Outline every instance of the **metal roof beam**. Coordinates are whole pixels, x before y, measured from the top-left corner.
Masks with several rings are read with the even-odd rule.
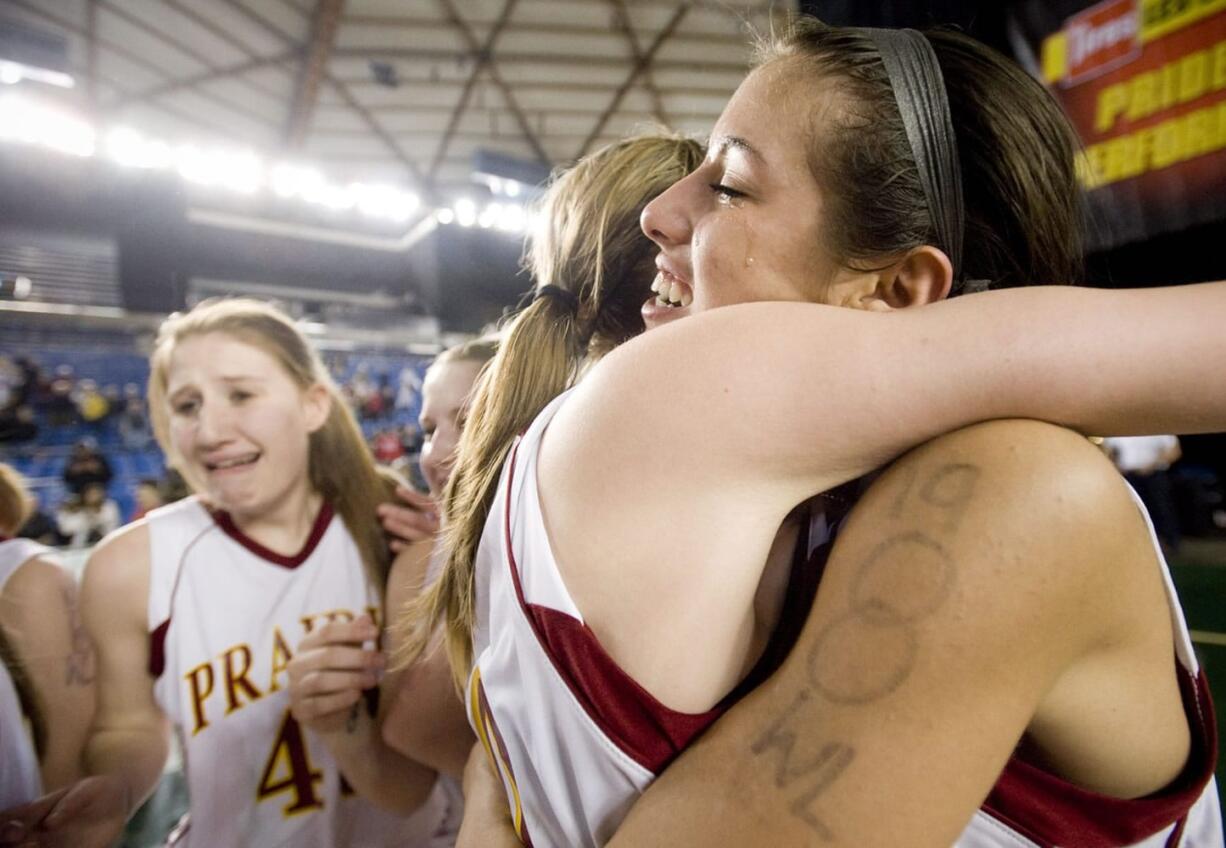
[[[643,57],[642,49],[634,32],[624,0],[609,0],[609,4],[613,7],[615,18],[623,31],[635,62],[641,62]],[[660,93],[650,75],[650,68],[644,71],[644,87],[647,91],[652,103],[653,115],[658,122],[665,126],[671,126],[671,122],[665,113]]]
[[[477,58],[475,53],[469,50],[429,48],[367,48],[337,47],[332,55],[337,58],[429,60],[450,62],[471,60]],[[595,67],[625,69],[627,63],[624,58],[602,57],[589,55],[508,53],[500,52],[497,57],[498,64],[505,65],[520,63],[548,65],[573,66],[577,64]],[[716,71],[733,71],[744,74],[748,69],[747,58],[738,57],[732,61],[707,60],[703,61],[678,60],[658,61],[651,63],[656,70],[671,70],[691,72]]]
[[[360,103],[348,88],[329,73],[325,73],[324,77],[346,104],[358,114],[371,130],[383,143],[397,160],[403,165],[428,202],[433,200],[433,190],[426,182],[418,167],[400,148],[393,138],[376,120],[370,110]],[[237,0],[222,0],[228,5],[238,11],[287,45],[294,48],[298,47],[294,39],[278,27]]]
[[[436,149],[428,171],[428,178],[432,183],[441,162],[446,156],[450,142],[466,109],[473,90],[482,72],[489,63],[493,46],[505,27],[518,0],[506,0],[498,18],[490,30],[483,44],[478,44],[476,37],[461,16],[451,0],[439,0],[448,19],[460,32],[475,57],[474,63],[439,144]]]
[[[663,44],[679,25],[691,8],[691,2],[687,1],[680,3],[664,28],[658,34],[645,53],[641,55],[630,73],[615,94],[613,99],[596,123],[588,137],[576,154],[576,159],[583,157],[603,131],[605,126],[636,80],[650,65],[655,55]]]
[[[294,149],[301,147],[309,128],[320,85],[326,73],[331,51],[334,45],[345,0],[318,0],[311,21],[311,37],[302,60],[288,114],[284,140],[287,147]]]
[[[169,81],[141,91],[130,91],[105,106],[109,109],[117,109],[135,102],[195,87],[203,83],[245,73],[249,71],[280,63],[296,56],[298,51],[288,51],[269,57],[257,57],[237,65],[210,70],[190,77]]]

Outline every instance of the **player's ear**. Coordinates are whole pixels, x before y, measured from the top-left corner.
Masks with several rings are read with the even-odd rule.
[[[303,392],[303,410],[308,433],[313,433],[320,429],[327,420],[332,408],[333,398],[332,394],[327,387],[320,383],[314,383]]]

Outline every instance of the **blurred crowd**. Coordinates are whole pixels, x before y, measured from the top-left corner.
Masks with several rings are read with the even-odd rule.
[[[72,364],[61,362],[46,366],[30,356],[0,353],[0,459],[13,463],[29,481],[40,503],[20,535],[53,545],[77,548],[90,546],[122,524],[142,517],[148,511],[189,494],[180,475],[166,467],[154,437],[142,382],[110,382],[79,374]],[[369,359],[357,354],[335,353],[328,356],[328,365],[343,395],[352,406],[377,462],[393,466],[420,487],[425,485],[417,464],[424,439],[417,418],[420,409],[423,364],[416,359]]]

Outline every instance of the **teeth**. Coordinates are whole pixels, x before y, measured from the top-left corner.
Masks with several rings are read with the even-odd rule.
[[[223,461],[223,462],[213,464],[214,469],[224,469],[250,463],[256,458],[257,454],[253,454],[242,457],[239,457]]]
[[[692,294],[688,290],[682,294],[681,307],[688,307],[692,302],[693,298]]]
[[[659,293],[661,288],[662,282],[661,278],[658,274],[653,280],[651,287],[651,292]]]

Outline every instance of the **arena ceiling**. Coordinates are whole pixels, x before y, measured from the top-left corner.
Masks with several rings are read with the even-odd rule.
[[[794,0],[690,0],[180,0],[0,0],[0,17],[60,39],[75,87],[59,92],[101,125],[123,124],[178,144],[184,141],[249,148],[262,155],[306,161],[335,178],[385,181],[430,198],[469,182],[478,150],[511,157],[545,168],[567,163],[597,146],[652,124],[705,135],[745,71],[750,51],[749,29],[768,29],[772,17],[796,8]]]

